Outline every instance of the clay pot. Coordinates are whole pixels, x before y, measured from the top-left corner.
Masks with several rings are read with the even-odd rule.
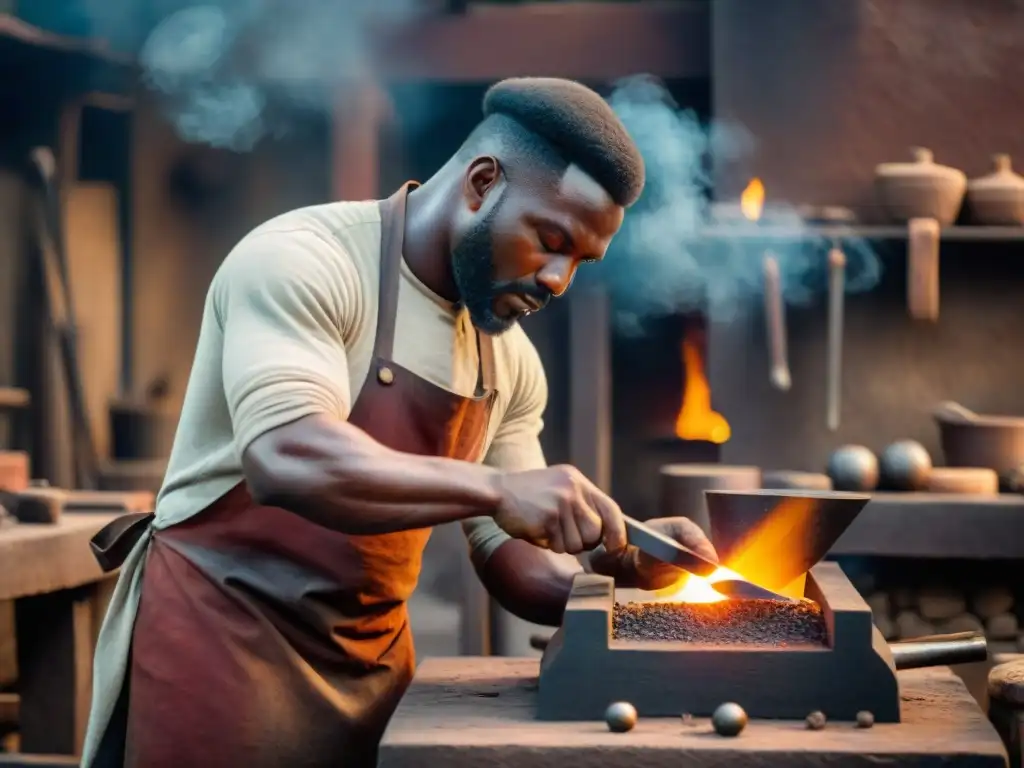
[[[885,163],[877,166],[875,173],[876,187],[879,201],[887,217],[894,222],[904,223],[913,218],[936,218],[942,226],[948,226],[956,220],[966,190],[966,175],[959,170],[934,163],[931,150],[916,147],[913,151],[913,162]]]
[[[939,428],[941,445],[947,466],[985,468],[995,470],[1003,479],[1002,485],[1008,485],[1007,481],[1024,463],[1024,417],[976,414],[956,404],[944,403],[933,414]]]
[[[1018,226],[1024,224],[1024,178],[1013,171],[1011,157],[1006,154],[995,154],[993,158],[994,171],[986,176],[970,181],[967,186],[967,196],[970,206],[971,220],[978,224],[993,226]]]

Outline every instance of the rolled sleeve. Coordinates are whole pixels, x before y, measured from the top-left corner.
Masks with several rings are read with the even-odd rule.
[[[543,414],[547,404],[548,391],[545,373],[538,354],[524,333],[521,338],[522,345],[515,385],[509,407],[488,450],[484,463],[507,472],[518,472],[544,468],[546,463],[540,440],[543,424]],[[473,564],[479,569],[496,550],[510,538],[490,517],[478,517],[463,521],[463,530],[467,539]]]
[[[354,303],[345,287],[352,283],[350,272],[355,269],[340,247],[314,233],[301,230],[252,234],[228,256],[214,281],[214,303],[224,336],[223,381],[237,448],[240,456],[253,440],[271,430],[309,415],[324,414],[345,420],[349,415],[351,400],[344,336],[347,312]]]

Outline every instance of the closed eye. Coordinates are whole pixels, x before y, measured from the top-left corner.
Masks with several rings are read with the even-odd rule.
[[[542,247],[546,252],[554,254],[566,254],[572,251],[573,246],[571,236],[561,228],[556,226],[543,226],[538,229],[538,239]]]

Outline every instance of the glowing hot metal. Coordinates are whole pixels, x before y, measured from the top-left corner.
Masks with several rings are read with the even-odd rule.
[[[705,584],[719,594],[737,598],[792,601],[792,599],[763,588],[745,580],[736,573],[723,568],[716,563],[683,546],[670,538],[634,519],[624,515],[629,543],[651,557],[679,568],[699,577],[707,577]],[[701,589],[696,581],[694,589]],[[705,598],[704,602],[711,602]]]

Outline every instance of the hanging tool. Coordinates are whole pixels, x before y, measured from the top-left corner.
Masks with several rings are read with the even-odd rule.
[[[763,263],[766,323],[771,360],[770,379],[773,386],[782,391],[788,391],[791,386],[791,378],[787,354],[787,340],[784,305],[778,259],[769,252],[765,254]]]
[[[829,276],[828,339],[826,397],[826,422],[829,430],[836,431],[840,423],[841,371],[843,336],[846,255],[836,242],[834,243],[828,254]]]
[[[915,319],[935,322],[939,319],[940,291],[939,260],[940,224],[935,218],[914,218],[908,222],[907,289],[907,303],[910,316]]]
[[[99,469],[99,461],[87,412],[78,358],[75,318],[63,230],[60,194],[56,176],[56,160],[50,148],[40,147],[31,151],[31,160],[39,174],[43,187],[43,199],[35,206],[39,254],[49,321],[58,340],[67,389],[72,433],[71,438],[76,478],[79,489],[95,490]]]
[[[703,577],[709,576],[720,568],[719,564],[704,557],[639,521],[627,516],[623,516],[626,527],[628,541],[643,553],[657,560],[677,567],[692,574]],[[730,577],[711,582],[711,586],[717,591],[728,597],[746,599],[767,599],[794,602],[792,598],[780,595],[743,579]]]

